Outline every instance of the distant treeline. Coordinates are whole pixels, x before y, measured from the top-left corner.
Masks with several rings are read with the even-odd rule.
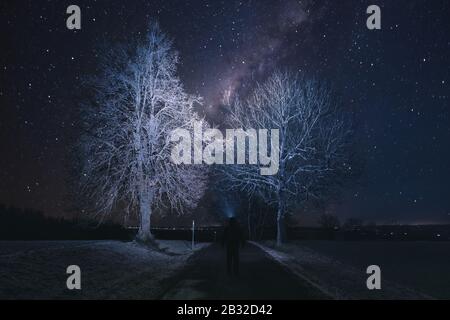
[[[13,207],[7,207],[0,204],[0,240],[104,240],[108,239],[121,240],[133,240],[137,230],[124,228],[120,225],[107,222],[100,224],[95,221],[87,219],[78,219],[70,220],[45,216],[42,212],[30,209],[21,209]],[[287,240],[355,240],[359,241],[370,240],[391,240],[398,241],[419,240],[450,241],[450,225],[364,225],[352,218],[341,226],[335,219],[321,217],[320,222],[320,227],[287,227]],[[192,229],[188,227],[165,228],[161,227],[153,227],[152,232],[156,238],[165,239],[192,240]],[[196,227],[195,236],[195,241],[221,241],[223,227]],[[265,240],[274,239],[276,234],[275,226],[262,228],[257,240]],[[248,228],[243,224],[244,232]]]
[[[374,241],[378,240],[397,241],[450,241],[450,225],[383,225],[379,226],[361,226],[353,228],[326,228],[302,227],[288,228],[288,238],[294,240],[326,240],[361,241],[370,240]]]
[[[0,205],[0,240],[86,240],[90,239],[94,240],[107,239],[127,240],[133,238],[128,230],[119,225],[110,223],[106,223],[99,225],[98,222],[86,219],[78,220],[70,220],[59,218],[45,216],[42,212],[30,209],[22,209]]]

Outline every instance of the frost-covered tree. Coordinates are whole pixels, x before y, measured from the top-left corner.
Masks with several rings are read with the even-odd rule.
[[[245,191],[249,197],[257,196],[277,208],[277,243],[284,241],[284,219],[287,212],[296,208],[306,200],[323,198],[332,186],[336,185],[348,169],[348,141],[350,130],[337,108],[329,89],[319,81],[286,72],[275,72],[265,83],[257,85],[251,96],[245,101],[236,100],[230,105],[229,126],[246,130],[252,128],[279,129],[279,169],[276,175],[261,175],[258,165],[239,165],[225,166],[221,168],[227,188]],[[277,152],[273,146],[271,152]]]
[[[85,105],[83,121],[85,132],[81,140],[81,183],[83,194],[88,197],[95,213],[105,218],[115,208],[124,212],[124,219],[128,218],[130,214],[137,213],[140,222],[138,240],[145,241],[151,239],[150,224],[151,215],[154,210],[166,205],[181,213],[184,209],[194,207],[203,194],[206,184],[205,167],[198,166],[175,165],[170,158],[171,151],[170,132],[177,128],[190,129],[198,118],[193,109],[193,104],[200,99],[186,94],[176,74],[178,55],[172,48],[172,42],[161,30],[157,23],[152,23],[145,39],[134,46],[119,46],[105,53],[97,73],[90,85],[93,90],[93,99]]]

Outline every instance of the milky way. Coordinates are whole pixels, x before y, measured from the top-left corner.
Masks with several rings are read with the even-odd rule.
[[[382,11],[382,30],[371,31],[366,28],[366,8],[371,2],[361,0],[337,1],[137,1],[75,1],[82,9],[82,31],[68,31],[65,25],[67,2],[19,0],[3,4],[0,13],[2,44],[0,56],[0,203],[42,210],[50,214],[69,216],[72,208],[68,181],[71,177],[71,166],[68,156],[74,141],[79,134],[78,104],[86,94],[82,85],[82,78],[96,72],[100,44],[111,45],[144,35],[150,18],[158,19],[162,27],[172,38],[181,58],[179,73],[187,91],[205,98],[200,110],[212,122],[220,123],[224,118],[223,103],[237,95],[244,97],[251,91],[257,81],[263,81],[274,69],[285,69],[323,79],[333,87],[337,99],[355,119],[355,137],[365,161],[365,171],[360,181],[347,190],[341,199],[329,205],[326,210],[344,216],[356,216],[377,222],[450,222],[450,168],[449,85],[450,47],[448,35],[450,10],[448,1],[376,1]]]

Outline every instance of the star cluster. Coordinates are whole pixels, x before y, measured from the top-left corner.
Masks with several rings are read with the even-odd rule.
[[[366,28],[366,8],[372,2],[355,0],[349,1],[205,1],[75,1],[82,11],[82,30],[68,30],[65,23],[68,1],[41,1],[21,0],[2,5],[1,16],[2,51],[0,55],[0,203],[43,210],[54,215],[70,215],[71,205],[67,198],[71,167],[68,154],[79,131],[77,112],[84,93],[82,84],[85,76],[96,72],[100,49],[144,35],[150,19],[156,18],[172,38],[181,58],[179,73],[187,91],[205,97],[201,112],[212,122],[219,123],[223,118],[221,105],[235,95],[245,96],[255,84],[276,69],[287,69],[312,75],[326,80],[338,94],[338,98],[355,118],[355,133],[366,162],[361,182],[348,190],[339,204],[334,207],[338,214],[382,222],[442,223],[450,221],[450,189],[447,185],[450,180],[449,74],[450,70],[449,1],[376,1],[382,11],[382,30],[371,31]]]

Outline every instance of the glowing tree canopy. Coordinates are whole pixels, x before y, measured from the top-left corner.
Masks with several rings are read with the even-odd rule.
[[[138,239],[145,241],[151,239],[150,222],[152,211],[162,206],[167,205],[181,213],[186,208],[194,207],[203,194],[206,182],[206,175],[204,166],[175,165],[170,159],[171,146],[170,132],[177,128],[191,129],[198,117],[193,110],[193,103],[200,99],[186,94],[176,74],[178,56],[172,47],[172,43],[162,31],[157,23],[152,23],[144,41],[135,46],[120,46],[105,53],[97,75],[91,85],[94,91],[94,99],[87,104],[83,123],[87,133],[81,138],[82,154],[82,190],[90,201],[96,214],[106,216],[115,208],[123,210],[125,219],[134,212],[138,214],[140,224]]]
[[[279,139],[278,144],[270,143],[271,153],[279,151],[279,169],[275,175],[260,175],[260,165],[241,165],[225,166],[221,168],[226,188],[245,191],[249,197],[256,195],[262,198],[266,203],[275,205],[277,209],[277,242],[282,243],[284,236],[283,222],[287,211],[297,206],[308,198],[322,198],[331,186],[337,182],[345,172],[348,158],[347,148],[350,131],[343,118],[339,113],[329,89],[318,81],[286,72],[275,72],[265,83],[257,85],[252,95],[245,101],[236,100],[230,105],[229,126],[246,130],[252,128],[279,129]]]

